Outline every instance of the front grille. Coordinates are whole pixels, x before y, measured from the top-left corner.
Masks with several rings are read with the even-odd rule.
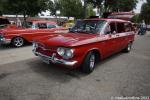
[[[47,49],[43,49],[42,47],[38,47],[36,50],[36,52],[38,52],[44,55],[48,56],[52,56],[53,53],[55,53],[57,58],[61,58],[57,53],[57,52],[58,51],[54,50],[49,49],[51,50]]]
[[[56,53],[49,50],[44,49],[40,47],[38,47],[37,49],[37,53],[38,52],[44,55],[50,56],[54,53]]]

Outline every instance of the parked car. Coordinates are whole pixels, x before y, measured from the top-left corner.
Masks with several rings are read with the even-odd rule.
[[[131,22],[117,19],[87,19],[82,21],[80,25],[79,24],[67,34],[56,34],[37,39],[34,40],[33,45],[34,48],[33,51],[34,54],[42,59],[42,60],[48,64],[51,63],[62,65],[63,65],[69,68],[81,68],[83,72],[89,73],[93,71],[95,67],[96,62],[105,58],[115,53],[119,52],[123,50],[127,52],[129,52],[131,49],[134,39],[135,34],[132,28],[131,27],[132,23]]]
[[[75,22],[74,20],[68,20],[67,22],[63,24],[63,27],[68,28],[74,27],[73,26]]]
[[[66,29],[62,27],[58,27],[56,23],[52,21],[39,21],[35,20],[33,21],[29,21],[26,23],[24,28],[9,28],[1,29],[0,32],[0,43],[3,44],[11,44],[16,47],[20,47],[24,45],[27,42],[32,42],[34,38],[35,38],[43,36],[48,35],[53,32],[60,30],[66,30]]]

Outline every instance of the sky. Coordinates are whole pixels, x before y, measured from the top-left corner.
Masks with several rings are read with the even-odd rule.
[[[134,9],[135,13],[140,13],[142,4],[145,2],[146,2],[146,0],[142,0],[138,2],[140,3],[137,4],[137,6],[135,10]]]

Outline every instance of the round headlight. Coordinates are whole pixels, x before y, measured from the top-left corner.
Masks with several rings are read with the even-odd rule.
[[[72,58],[73,56],[73,50],[69,49],[67,50],[66,50],[65,54],[66,58]]]
[[[73,50],[68,48],[60,47],[57,49],[57,53],[61,56],[66,59],[72,58],[73,56]]]
[[[57,50],[57,52],[60,56],[64,56],[65,52],[65,49],[61,47],[60,46]]]

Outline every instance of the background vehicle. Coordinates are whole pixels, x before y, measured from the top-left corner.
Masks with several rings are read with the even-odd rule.
[[[67,22],[63,24],[63,27],[67,28],[71,28],[74,24],[75,25],[74,23],[76,22],[73,20],[68,20]]]
[[[34,38],[41,37],[41,36],[50,35],[50,33],[52,33],[59,30],[66,30],[66,29],[62,27],[58,27],[56,23],[51,21],[28,21],[25,26],[24,28],[19,28],[15,29],[13,28],[9,28],[1,29],[0,32],[0,43],[3,44],[10,44],[10,42],[13,46],[18,47],[20,47],[24,45],[27,42],[32,42]]]
[[[70,68],[76,68],[80,67],[81,68],[83,72],[89,73],[93,71],[95,67],[96,62],[105,58],[115,53],[119,52],[123,50],[127,52],[131,51],[132,44],[134,40],[134,36],[135,34],[132,28],[132,23],[128,21],[116,19],[87,19],[89,20],[84,20],[80,22],[80,25],[75,25],[76,27],[70,30],[70,33],[66,34],[57,34],[37,39],[34,42],[34,47],[33,51],[35,55],[40,57],[44,62],[48,63],[52,62],[52,63],[64,65]]]

